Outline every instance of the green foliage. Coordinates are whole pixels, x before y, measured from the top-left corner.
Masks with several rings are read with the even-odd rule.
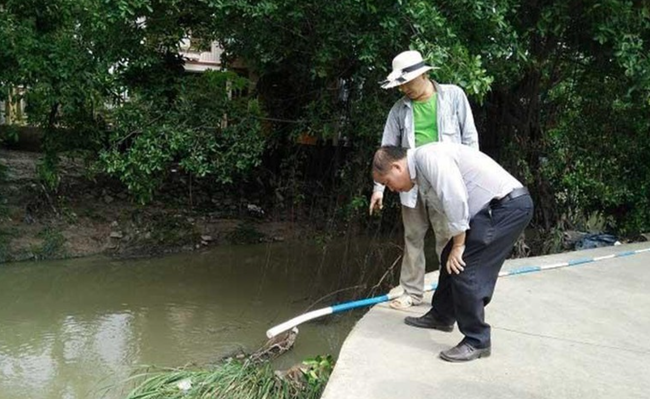
[[[165,87],[168,97],[174,92],[172,99],[166,100],[157,92],[144,92],[115,110],[112,130],[109,137],[110,146],[100,152],[101,165],[103,170],[120,179],[141,202],[149,201],[166,176],[176,172],[183,172],[198,178],[209,177],[219,183],[232,183],[234,179],[245,177],[253,168],[259,165],[264,143],[260,123],[261,111],[257,101],[244,98],[229,99],[229,90],[243,90],[248,82],[229,72],[206,72],[200,75],[180,77],[173,87]]]
[[[389,72],[391,59],[398,53],[409,48],[419,49],[430,63],[441,67],[432,74],[438,81],[459,83],[478,101],[487,93],[492,78],[486,74],[481,55],[471,52],[463,27],[453,21],[453,16],[444,12],[445,5],[428,1],[364,1],[348,0],[333,2],[282,0],[265,1],[239,0],[210,1],[216,20],[215,33],[226,50],[226,59],[242,59],[260,76],[256,88],[264,102],[264,108],[274,119],[266,150],[271,159],[279,158],[281,167],[268,180],[270,190],[290,204],[309,207],[310,219],[327,220],[328,229],[333,227],[331,221],[342,222],[365,220],[360,199],[367,197],[370,186],[369,160],[379,143],[388,110],[400,94],[395,90],[385,91],[377,85]],[[300,158],[301,149],[294,146],[295,139],[305,133],[323,142],[349,146],[322,168],[330,172],[315,185],[304,171],[311,158]]]
[[[294,135],[306,132],[328,139],[335,132],[362,147],[368,143],[377,144],[387,110],[395,99],[392,93],[379,89],[377,82],[384,79],[389,69],[390,61],[398,52],[411,47],[419,49],[431,63],[441,67],[435,76],[442,81],[455,81],[480,98],[487,92],[491,81],[482,66],[480,57],[469,52],[462,33],[442,11],[443,7],[428,1],[411,1],[401,5],[391,1],[362,2],[351,0],[328,3],[317,1],[280,0],[273,1],[229,0],[210,2],[215,11],[217,34],[229,54],[243,58],[260,73],[260,91],[268,93],[267,108],[276,115],[301,122],[291,129]]]
[[[179,54],[180,40],[190,34],[209,37],[210,16],[203,0],[177,1],[124,0],[111,2],[95,0],[37,0],[21,1],[8,0],[0,6],[0,84],[4,96],[9,88],[23,88],[29,122],[43,128],[45,159],[38,171],[48,187],[55,189],[59,182],[57,166],[60,154],[79,150],[93,160],[101,154],[100,170],[119,177],[141,202],[147,201],[170,172],[170,166],[197,177],[214,177],[217,182],[229,182],[244,175],[258,163],[263,143],[259,136],[260,108],[256,102],[243,97],[230,101],[227,97],[232,90],[242,90],[246,83],[232,74],[205,74],[196,79],[184,75],[182,59]]]
[[[59,167],[59,158],[57,153],[48,152],[38,164],[37,167],[37,173],[39,177],[45,184],[45,186],[52,190],[56,189],[58,187],[60,180]]]
[[[0,40],[3,44],[0,54],[0,82],[3,87],[28,87],[24,95],[27,105],[27,115],[30,122],[43,127],[47,132],[46,148],[52,152],[59,152],[57,136],[61,134],[56,128],[63,125],[79,132],[75,137],[81,141],[77,145],[83,146],[97,138],[96,123],[92,113],[101,106],[103,96],[109,89],[110,76],[108,71],[112,61],[95,46],[106,32],[96,29],[97,20],[104,16],[92,13],[98,11],[96,2],[91,0],[77,1],[60,0],[48,1],[31,0],[27,1],[8,1],[3,4],[0,21]]]
[[[303,374],[306,379],[309,386],[318,389],[323,389],[325,386],[334,368],[335,362],[331,355],[322,356],[318,354],[315,358],[311,358],[303,361],[304,365],[308,366],[307,370],[303,370]]]
[[[0,146],[4,143],[14,143],[18,141],[18,130],[19,132],[18,126],[12,125],[2,125],[0,128]]]
[[[650,228],[647,116],[650,104],[650,5],[640,0],[603,0],[588,2],[540,2],[528,0],[387,0],[326,2],[310,0],[118,0],[6,0],[0,7],[0,95],[6,97],[9,88],[24,87],[29,120],[44,128],[46,157],[40,171],[47,185],[56,188],[58,155],[75,149],[100,158],[99,169],[120,179],[142,203],[151,199],[173,170],[206,181],[225,183],[246,182],[253,172],[268,173],[267,190],[290,204],[332,209],[347,204],[347,215],[360,208],[359,198],[370,194],[369,159],[378,144],[388,109],[400,94],[378,88],[396,54],[408,48],[419,49],[428,62],[440,68],[431,73],[440,82],[455,83],[465,89],[473,103],[483,149],[495,157],[533,190],[537,205],[536,223],[549,232],[569,217],[574,224],[594,212],[602,212],[610,227],[626,234]],[[247,65],[257,77],[252,97],[246,93],[250,84],[224,73],[184,76],[178,43],[190,34],[206,42],[217,40],[225,47],[225,65]],[[303,135],[347,145],[347,150],[331,160],[328,177],[313,190],[304,169],[309,157],[296,155],[295,139]],[[269,171],[259,168],[263,153],[274,162]],[[271,117],[261,127],[262,109]],[[229,100],[231,89],[238,95]]]
[[[650,105],[633,101],[624,105],[615,97],[627,88],[614,81],[597,87],[596,81],[590,81],[601,95],[613,99],[608,101],[596,96],[595,89],[582,89],[583,96],[574,96],[559,124],[549,131],[549,155],[543,169],[544,173],[556,189],[557,202],[565,214],[574,215],[570,223],[575,225],[585,220],[595,212],[605,214],[607,221],[606,230],[614,230],[627,235],[634,235],[650,227],[650,142],[647,133],[650,129],[650,123],[645,116],[650,112]]]
[[[537,223],[552,235],[554,230],[581,226],[592,212],[601,212],[608,228],[624,235],[650,229],[647,189],[650,184],[647,150],[650,143],[647,118],[650,95],[650,59],[647,54],[650,49],[650,8],[643,2],[613,0],[592,2],[561,2],[542,4],[519,1],[500,2],[497,8],[502,10],[503,35],[477,35],[482,23],[473,24],[459,15],[469,32],[474,32],[471,48],[483,56],[486,68],[495,78],[483,115],[482,144],[493,145],[489,150],[510,170],[533,189],[537,206]]]
[[[367,197],[363,196],[356,196],[351,198],[349,202],[346,207],[345,212],[346,214],[361,213],[367,212],[369,205],[369,201]]]
[[[338,134],[355,147],[338,167],[340,184],[331,184],[335,197],[356,198],[370,188],[366,165],[379,139],[388,108],[398,95],[380,90],[377,84],[387,73],[393,56],[407,48],[419,49],[430,63],[441,68],[432,73],[438,81],[460,84],[475,102],[484,102],[485,106],[477,112],[482,146],[533,189],[538,205],[537,223],[548,230],[571,215],[573,225],[594,211],[601,211],[611,227],[625,234],[650,228],[648,197],[648,106],[650,99],[650,9],[646,2],[622,0],[538,3],[527,0],[373,1],[343,1],[330,3],[290,0],[256,1],[224,0],[210,2],[219,21],[216,30],[230,55],[242,57],[260,72],[259,88],[265,95],[267,108],[275,116],[298,121],[296,125],[277,125],[279,131],[294,136],[306,132],[326,140]]]

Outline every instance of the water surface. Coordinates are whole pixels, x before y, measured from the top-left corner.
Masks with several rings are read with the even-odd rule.
[[[265,245],[220,247],[206,252],[142,260],[119,260],[96,258],[0,265],[0,398],[5,399],[58,399],[119,398],[124,396],[119,388],[137,366],[145,364],[172,367],[194,364],[202,365],[239,351],[253,351],[266,341],[265,330],[303,312],[322,291],[339,287],[345,276],[359,272],[342,266],[368,259],[365,246],[331,245],[324,250],[320,245],[271,244]],[[277,367],[286,367],[319,354],[337,354],[344,339],[361,312],[335,316],[302,326],[294,349],[277,362]],[[331,301],[325,300],[315,308],[331,305]],[[105,387],[114,387],[106,393]]]

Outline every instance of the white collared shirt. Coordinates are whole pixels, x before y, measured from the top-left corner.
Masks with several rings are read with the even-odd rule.
[[[419,193],[437,212],[446,217],[448,225],[448,231],[453,236],[468,230],[470,220],[494,198],[501,198],[522,184],[490,157],[473,148],[455,143],[431,143],[426,145],[407,151],[407,161],[410,177],[417,182]]]

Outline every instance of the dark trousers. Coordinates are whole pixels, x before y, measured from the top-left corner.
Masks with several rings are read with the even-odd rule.
[[[533,212],[533,202],[528,194],[514,199],[489,205],[473,217],[470,222],[470,228],[466,233],[465,251],[462,258],[466,264],[464,271],[459,274],[449,274],[445,266],[452,246],[453,240],[448,243],[442,254],[438,286],[433,296],[431,311],[438,320],[451,324],[456,321],[461,332],[465,337],[463,341],[477,348],[484,348],[490,346],[490,326],[485,322],[484,309],[491,300],[500,270],[505,260],[510,253],[517,239],[531,220]]]

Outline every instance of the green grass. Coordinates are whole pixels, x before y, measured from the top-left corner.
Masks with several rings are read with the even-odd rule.
[[[154,371],[146,371],[132,377],[129,381],[136,386],[125,399],[258,399],[316,399],[320,397],[331,368],[319,378],[315,378],[308,376],[313,370],[312,366],[305,372],[298,372],[299,378],[291,378],[279,377],[268,363],[256,363],[249,361],[228,360],[219,365],[201,369],[165,369]]]

